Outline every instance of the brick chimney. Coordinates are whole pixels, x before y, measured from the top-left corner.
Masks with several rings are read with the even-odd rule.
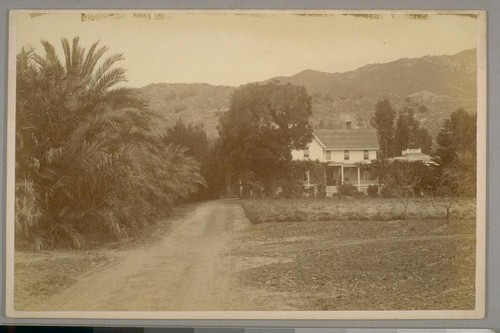
[[[351,118],[352,117],[348,116],[346,118],[345,124],[346,122],[346,129],[351,129],[352,127],[352,123]]]

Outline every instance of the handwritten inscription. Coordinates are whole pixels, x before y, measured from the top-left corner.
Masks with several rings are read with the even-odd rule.
[[[104,13],[81,13],[81,22],[89,22],[106,20],[111,19],[120,19],[125,17],[125,14],[121,14],[111,13],[108,14]],[[168,18],[166,14],[160,13],[133,13],[132,16],[134,19],[157,20],[167,20]]]
[[[88,21],[98,21],[110,19],[120,19],[124,17],[124,14],[118,14],[112,13],[108,14],[96,13],[82,13],[81,16],[81,21],[85,22]]]

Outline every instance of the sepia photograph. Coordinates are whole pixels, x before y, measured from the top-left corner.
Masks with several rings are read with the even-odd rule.
[[[12,10],[9,19],[9,60],[7,170],[7,269],[6,308],[8,317],[29,318],[221,319],[479,319],[485,314],[486,146],[486,15],[485,11],[182,10]]]

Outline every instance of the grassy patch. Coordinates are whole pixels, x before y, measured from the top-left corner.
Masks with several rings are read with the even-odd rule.
[[[47,300],[51,297],[63,291],[72,285],[85,275],[110,265],[120,259],[120,254],[124,251],[144,245],[158,240],[171,230],[176,221],[184,217],[192,212],[192,205],[184,205],[175,209],[171,217],[155,224],[147,226],[127,239],[110,242],[90,242],[86,244],[88,250],[54,250],[38,252],[19,251],[15,252],[14,304],[16,309],[28,310]]]
[[[280,243],[299,238],[310,240],[318,241],[339,240],[337,241],[356,240],[361,240],[396,237],[443,236],[458,234],[475,234],[476,228],[475,229],[476,221],[472,219],[466,219],[458,220],[447,226],[439,221],[433,220],[421,220],[413,219],[407,223],[401,220],[389,221],[321,221],[277,223],[262,223],[254,226],[251,233],[246,234],[243,242],[252,243]]]
[[[109,264],[113,260],[99,252],[80,252],[76,251],[68,252],[53,252],[33,253],[17,252],[15,260],[15,279],[14,292],[15,308],[19,309],[28,310],[32,307],[48,299],[53,295],[58,293],[74,283],[87,272]]]
[[[404,219],[404,207],[401,200],[396,198],[364,198],[336,198],[314,199],[275,199],[243,200],[242,205],[248,218],[255,224],[266,222],[290,222],[313,221],[388,221]],[[445,219],[446,211],[443,205],[436,202],[429,198],[413,198],[409,205],[409,219]],[[452,212],[452,219],[475,219],[476,210],[474,198],[464,198],[454,205]]]

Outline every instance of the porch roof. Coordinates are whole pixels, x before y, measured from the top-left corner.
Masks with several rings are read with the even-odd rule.
[[[411,152],[403,155],[399,157],[395,157],[390,159],[391,161],[396,160],[410,162],[421,162],[427,165],[432,165],[436,166],[438,165],[431,156],[424,154],[420,152]]]
[[[353,167],[357,167],[361,165],[364,165],[371,164],[372,161],[370,160],[364,160],[362,161],[357,161],[359,162],[351,161],[340,162],[336,161],[327,161],[327,165],[330,166],[336,166]]]

